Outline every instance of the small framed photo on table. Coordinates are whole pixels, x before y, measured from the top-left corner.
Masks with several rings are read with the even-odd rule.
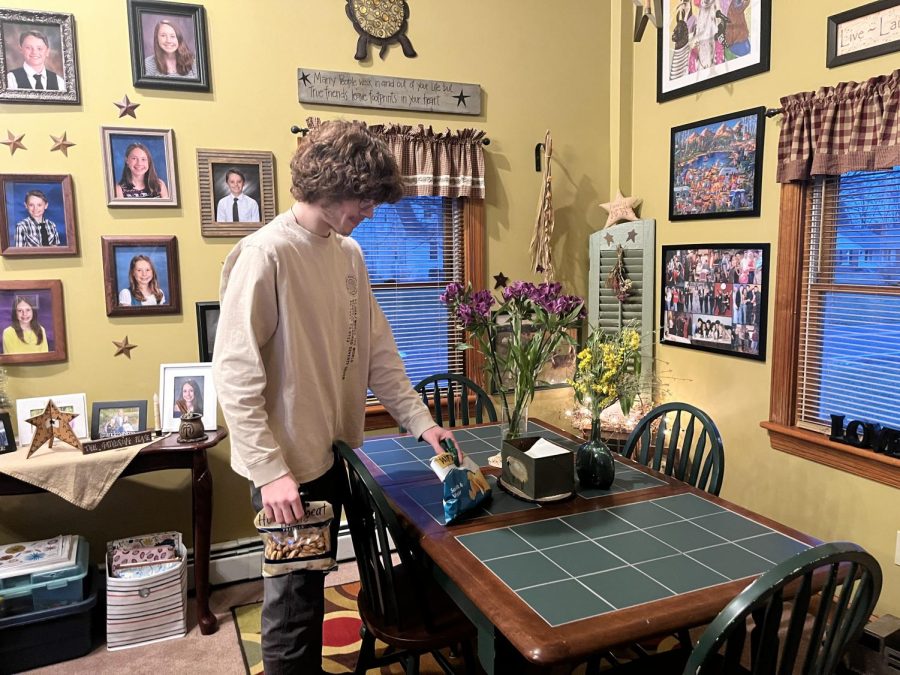
[[[78,251],[75,226],[75,215],[71,175],[59,175],[0,174],[0,255],[7,257],[56,256],[75,255]]]
[[[91,439],[94,440],[147,430],[147,400],[142,400],[124,401],[94,402],[92,406],[91,423]]]
[[[212,362],[215,340],[220,309],[220,304],[218,301],[196,302],[199,354],[200,362]]]
[[[0,103],[78,104],[79,100],[74,34],[74,19],[73,14],[9,9],[0,9]]]
[[[210,90],[210,81],[205,10],[202,5],[168,2],[137,0],[128,0],[128,20],[133,80],[135,88],[144,88],[197,91],[205,92]]]
[[[62,284],[60,280],[31,280],[27,281],[0,281],[0,330],[2,334],[2,352],[0,356],[0,364],[26,364],[65,361],[67,356]]]
[[[0,412],[0,454],[16,451],[16,441],[12,423],[10,412]]]
[[[206,237],[227,237],[242,236],[251,233],[276,216],[274,177],[274,155],[270,152],[198,149],[197,153],[202,235]]]
[[[178,206],[176,167],[174,149],[174,135],[172,129],[137,129],[124,127],[101,127],[101,134],[107,202],[111,206],[151,207]]]
[[[203,426],[206,431],[216,430],[217,406],[217,398],[212,376],[212,365],[208,363],[183,363],[179,364],[161,364],[160,369],[161,423],[163,432],[178,432],[183,412],[178,404],[179,400],[188,412],[194,412],[202,415]]]
[[[86,396],[83,392],[76,394],[64,394],[20,399],[16,400],[19,442],[22,446],[29,445],[33,437],[34,426],[26,420],[43,413],[47,404],[51,399],[61,412],[73,413],[78,415],[70,421],[70,425],[73,431],[79,439],[88,439],[88,431]]]
[[[101,236],[107,316],[181,314],[181,294],[179,276],[177,241],[175,236],[148,237],[144,236],[123,235],[119,236]]]

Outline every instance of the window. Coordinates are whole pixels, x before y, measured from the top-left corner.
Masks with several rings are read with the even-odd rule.
[[[462,199],[430,197],[407,197],[394,204],[384,204],[378,207],[373,218],[362,223],[352,235],[360,244],[364,252],[373,292],[390,324],[409,378],[413,384],[429,375],[439,372],[463,373],[465,369],[464,354],[455,348],[461,337],[448,318],[447,310],[438,297],[448,283],[464,281],[466,272],[464,249]],[[376,402],[370,391],[370,403]]]
[[[895,486],[900,488],[900,461],[870,451],[827,441],[831,413],[900,429],[900,402],[895,391],[900,365],[900,168],[892,170],[845,173],[839,177],[819,178],[804,185],[790,184],[783,186],[777,290],[780,301],[776,303],[772,406],[768,429],[774,447]]]

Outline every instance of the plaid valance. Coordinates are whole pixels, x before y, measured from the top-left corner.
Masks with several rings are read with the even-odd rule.
[[[862,83],[846,82],[833,87],[824,87],[815,92],[805,92],[781,98],[784,115],[778,151],[777,181],[781,183],[807,179],[815,175],[839,175],[847,171],[884,169],[900,165],[900,69],[891,74],[872,78]]]
[[[468,128],[455,131],[435,132],[431,127],[393,124],[367,125],[371,131],[381,136],[390,149],[399,165],[405,196],[429,196],[485,198],[483,138],[485,131]],[[321,123],[318,117],[309,117],[306,124],[311,129]]]

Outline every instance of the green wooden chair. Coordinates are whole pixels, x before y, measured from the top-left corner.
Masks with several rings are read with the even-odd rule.
[[[782,562],[758,578],[724,608],[707,628],[689,657],[682,675],[708,675],[714,673],[738,673],[828,675],[836,672],[847,649],[858,639],[878,599],[882,584],[882,574],[878,562],[862,548],[850,542],[835,542],[821,545],[798,554]],[[740,664],[749,632],[751,670],[745,670]],[[747,626],[750,616],[753,620],[752,630]]]
[[[347,444],[338,440],[334,446],[347,468],[349,484],[345,507],[360,576],[358,607],[362,623],[360,634],[362,640],[355,672],[360,674],[393,663],[402,663],[406,673],[419,673],[419,656],[430,652],[445,672],[452,673],[452,666],[439,649],[461,646],[466,672],[475,672],[474,644],[476,637],[475,627],[438,585],[426,567],[430,562],[402,528],[384,493],[363,463]],[[375,653],[376,638],[393,648],[378,657]],[[392,560],[392,541],[399,558],[399,564]]]
[[[624,456],[715,495],[719,494],[724,476],[725,463],[723,443],[716,425],[706,413],[686,403],[673,402],[658,406],[643,417],[629,436],[622,451]]]
[[[427,405],[433,404],[433,417],[439,425],[444,426],[444,408],[446,404],[448,426],[467,425],[471,423],[497,422],[497,415],[494,405],[487,393],[477,384],[465,376],[451,373],[440,373],[425,378],[415,385],[414,389],[421,394],[423,402]],[[470,414],[469,394],[475,394],[474,406],[474,420]]]

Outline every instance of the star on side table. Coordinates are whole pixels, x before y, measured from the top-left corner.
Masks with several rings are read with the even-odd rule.
[[[112,343],[118,348],[113,356],[117,356],[123,354],[130,359],[131,357],[131,350],[137,347],[138,345],[130,343],[127,334],[122,341],[112,341]]]
[[[643,201],[638,197],[625,197],[618,189],[616,198],[606,203],[601,203],[600,206],[609,213],[605,226],[608,227],[622,221],[633,221],[640,220],[633,210]]]
[[[127,95],[125,95],[121,102],[114,102],[114,104],[119,110],[119,118],[129,115],[136,119],[135,109],[141,105],[141,104],[131,102]]]
[[[18,136],[9,130],[7,130],[8,141],[0,141],[0,143],[7,145],[9,148],[11,155],[14,155],[17,149],[27,150],[26,146],[21,142],[25,134],[19,135]]]
[[[27,419],[27,422],[35,426],[35,431],[26,458],[28,458],[49,439],[49,447],[52,448],[54,437],[82,451],[82,445],[69,424],[79,414],[60,411],[51,399],[41,414]]]

